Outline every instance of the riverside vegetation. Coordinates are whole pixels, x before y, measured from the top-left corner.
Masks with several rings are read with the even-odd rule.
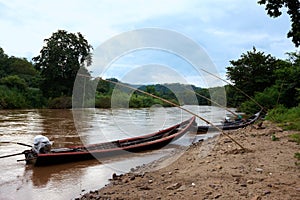
[[[0,109],[41,108],[68,108],[72,107],[72,99],[73,85],[79,69],[85,62],[87,67],[92,63],[92,58],[91,47],[80,33],[75,34],[60,30],[50,37],[38,56],[33,58],[32,63],[26,59],[6,55],[0,46]],[[257,102],[268,110],[279,106],[289,108],[297,107],[300,100],[300,82],[298,77],[300,77],[300,52],[287,53],[288,57],[285,61],[259,51],[254,48],[241,55],[240,59],[233,61],[229,61],[231,65],[227,67],[227,79],[231,81],[233,85],[225,85],[227,104],[230,107],[237,107],[241,111],[247,113],[254,113],[260,109],[258,105],[240,92],[237,88],[243,91]],[[208,105],[211,103],[205,98],[210,98],[211,93],[217,93],[222,87],[208,88],[202,88],[191,85],[184,85],[177,83],[172,84],[138,85],[132,86],[139,89],[173,102],[180,105],[189,104]],[[111,98],[113,93],[120,99],[130,98],[129,107],[137,108],[140,107],[149,107],[155,104],[160,104],[164,106],[170,106],[159,100],[136,91],[130,96],[122,90],[114,90],[115,86],[111,83],[100,80],[97,84],[94,102],[95,107],[102,108],[107,108],[111,107]],[[82,46],[86,48],[70,51],[83,41]],[[194,95],[191,89],[200,94],[195,101]],[[89,75],[88,69],[83,67],[85,74]],[[111,78],[110,80],[118,83],[117,79]],[[96,80],[88,79],[87,82],[92,82]],[[176,97],[173,91],[175,87],[177,96]],[[125,105],[120,102],[121,107]],[[293,112],[298,112],[298,108]],[[177,98],[179,95],[181,99]]]

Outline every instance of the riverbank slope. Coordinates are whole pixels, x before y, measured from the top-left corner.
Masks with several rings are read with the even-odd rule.
[[[249,199],[253,200],[264,199],[300,199],[300,166],[294,163],[298,161],[294,157],[294,153],[299,152],[300,146],[296,143],[292,141],[289,135],[295,134],[295,131],[283,131],[270,122],[264,122],[263,129],[258,129],[252,126],[247,128],[234,131],[227,132],[241,144],[246,150],[243,150],[225,136],[221,135],[193,145],[177,160],[171,164],[158,170],[146,172],[148,166],[142,167],[133,172],[122,175],[114,175],[110,183],[105,187],[99,190],[90,192],[78,198],[82,200],[91,199],[198,199]],[[152,164],[149,167],[155,167],[158,163]]]

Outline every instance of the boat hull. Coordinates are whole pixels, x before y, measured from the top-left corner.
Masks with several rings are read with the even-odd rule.
[[[161,148],[172,142],[176,140],[188,132],[197,132],[197,125],[195,122],[195,117],[192,117],[191,119],[171,127],[155,133],[144,136],[137,137],[120,140],[109,142],[90,145],[85,146],[81,146],[59,149],[54,149],[52,153],[42,154],[38,154],[34,155],[29,153],[25,154],[27,164],[33,164],[36,166],[40,166],[60,164],[65,163],[81,161],[93,159],[99,159],[118,155],[127,154],[134,152],[138,152],[157,149]]]
[[[233,130],[246,127],[254,123],[260,118],[261,114],[262,111],[259,112],[248,118],[248,119],[243,121],[243,120],[235,122],[222,125],[217,125],[213,127],[214,126],[198,126],[197,130],[197,134],[205,134],[209,131],[213,131],[228,130]]]

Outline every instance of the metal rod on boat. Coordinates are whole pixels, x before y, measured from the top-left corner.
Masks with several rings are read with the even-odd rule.
[[[178,105],[172,102],[157,96],[152,94],[138,89],[118,82],[116,82],[109,80],[102,79],[100,76],[98,79],[108,82],[124,87],[134,90],[135,90],[141,93],[145,94],[154,98],[156,98],[169,104],[179,108],[197,117],[208,124],[215,128],[219,131],[224,135],[229,138],[234,142],[240,147],[243,149],[245,148],[240,144],[237,141],[227,134],[221,129],[215,125],[197,114],[190,111],[184,108],[180,107],[180,105]]]
[[[29,159],[20,159],[18,160],[17,161],[17,162],[26,161]]]
[[[31,158],[21,159],[17,160],[17,162],[26,161],[28,161],[36,159],[36,157]]]
[[[3,156],[0,156],[0,158],[3,158],[15,156],[24,154],[26,152],[20,152],[22,153],[17,153]]]
[[[29,147],[33,147],[30,145],[18,142],[17,142],[3,141],[5,142],[0,142],[1,143],[7,143],[16,144]]]

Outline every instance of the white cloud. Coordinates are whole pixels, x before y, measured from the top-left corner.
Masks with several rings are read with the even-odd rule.
[[[42,40],[50,36],[51,33],[61,29],[65,29],[74,32],[81,31],[94,46],[98,45],[105,40],[122,31],[119,26],[128,25],[128,29],[134,29],[136,23],[155,17],[160,17],[166,15],[170,15],[182,12],[189,5],[184,1],[166,1],[162,4],[159,0],[153,1],[113,1],[107,0],[103,1],[93,0],[86,1],[78,0],[46,0],[42,1],[32,0],[11,0],[1,2],[3,8],[6,12],[0,16],[1,28],[2,30],[0,34],[1,41],[0,45],[5,46],[10,55],[16,53],[19,57],[26,49],[20,48],[18,44],[27,41],[26,45],[27,51],[33,51],[32,54],[38,53],[36,46],[41,47]],[[31,45],[27,45],[30,41]]]
[[[150,1],[132,0],[91,0],[87,1],[77,0],[45,0],[41,1],[35,0],[0,0],[0,45],[7,54],[30,59],[38,54],[43,45],[43,40],[51,36],[51,34],[59,29],[63,29],[72,32],[81,32],[92,45],[96,47],[116,34],[138,28],[153,27],[171,29],[183,34],[195,41],[204,48],[220,71],[224,71],[230,60],[238,58],[241,54],[255,46],[269,54],[283,58],[286,52],[294,51],[294,47],[290,40],[285,37],[290,27],[289,17],[285,14],[276,20],[267,16],[263,6],[258,5],[256,1],[250,0],[205,0],[201,1],[193,0],[167,0],[163,1],[157,0]]]

